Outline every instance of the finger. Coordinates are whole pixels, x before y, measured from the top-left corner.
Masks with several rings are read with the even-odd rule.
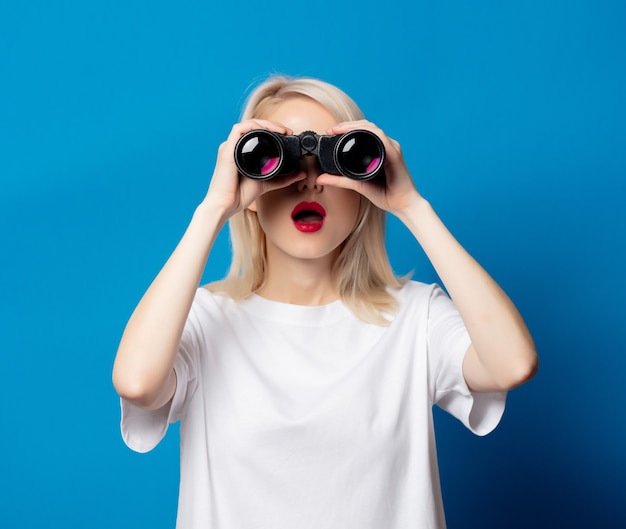
[[[289,128],[279,123],[266,120],[253,119],[234,124],[228,138],[229,141],[236,141],[246,133],[253,130],[262,129],[281,134],[292,134],[292,130]]]
[[[366,120],[358,120],[354,121],[349,121],[340,123],[332,127],[325,132],[329,135],[342,134],[353,130],[360,129],[370,129],[373,125],[372,123]]]
[[[299,181],[303,180],[307,177],[305,173],[298,171],[298,172],[288,175],[278,177],[267,180],[260,181],[261,187],[261,194],[283,188],[291,185]]]
[[[393,159],[396,158],[395,153],[401,153],[400,144],[395,140],[386,135],[386,134],[382,129],[371,122],[366,120],[360,120],[341,123],[334,126],[327,130],[325,134],[332,135],[344,134],[358,129],[367,130],[377,135],[381,141],[382,141],[386,151],[391,154]]]
[[[351,179],[344,176],[329,174],[331,173],[324,173],[318,176],[316,183],[325,186],[335,187],[345,189],[352,190],[363,194],[364,189],[363,182]]]
[[[269,120],[257,119],[250,120],[260,126],[255,128],[263,128],[275,132],[283,134],[293,135],[293,130],[278,122]]]

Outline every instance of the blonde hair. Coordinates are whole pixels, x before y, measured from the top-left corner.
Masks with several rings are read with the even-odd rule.
[[[384,325],[389,322],[388,318],[397,308],[397,302],[388,289],[400,287],[405,282],[394,275],[385,248],[385,212],[361,195],[359,214],[355,229],[342,244],[339,255],[333,267],[333,274],[341,299],[358,317],[367,322]],[[263,283],[267,266],[265,250],[266,239],[255,212],[246,209],[233,216],[229,221],[232,255],[231,267],[225,278],[205,286],[208,290],[224,292],[234,299],[244,299],[257,290]],[[242,120],[266,117],[279,105],[290,98],[305,97],[320,103],[340,122],[363,119],[364,115],[351,98],[338,88],[328,83],[313,78],[291,78],[284,76],[272,76],[256,88],[249,96],[242,114]]]

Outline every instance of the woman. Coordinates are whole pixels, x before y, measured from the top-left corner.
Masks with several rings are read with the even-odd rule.
[[[319,80],[272,77],[253,91],[240,122],[219,149],[215,170],[206,196],[197,209],[181,241],[132,314],[121,341],[112,378],[122,401],[122,431],[128,445],[139,452],[152,449],[162,438],[169,422],[181,420],[181,476],[177,528],[405,528],[445,527],[434,443],[432,405],[439,404],[481,436],[494,429],[503,413],[506,392],[530,379],[536,371],[537,357],[532,339],[519,313],[504,292],[451,235],[427,201],[418,192],[404,162],[399,144],[363,117],[356,105],[340,90]],[[386,149],[385,179],[363,181],[322,173],[314,156],[304,156],[295,173],[266,181],[240,176],[232,154],[241,135],[256,128],[290,136],[311,130],[321,135],[336,135],[363,128],[377,134]],[[385,211],[396,215],[411,231],[428,256],[453,301],[438,286],[397,279],[392,272],[383,246]],[[216,235],[229,220],[234,259],[227,278],[204,288],[197,288]]]

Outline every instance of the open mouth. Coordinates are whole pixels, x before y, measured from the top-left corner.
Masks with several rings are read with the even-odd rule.
[[[295,226],[300,232],[315,232],[322,228],[322,227],[326,213],[323,207],[318,202],[299,202],[293,210],[291,215]]]

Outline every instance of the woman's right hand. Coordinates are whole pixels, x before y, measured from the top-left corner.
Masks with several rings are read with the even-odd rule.
[[[204,203],[209,203],[211,207],[223,212],[225,221],[236,213],[248,207],[257,197],[266,192],[288,186],[304,177],[300,172],[283,177],[275,178],[268,180],[257,180],[241,176],[238,171],[234,158],[234,152],[236,144],[243,134],[256,129],[263,129],[282,134],[293,134],[292,130],[278,123],[260,119],[251,119],[234,125],[226,141],[220,145],[215,168]]]
[[[235,145],[241,136],[248,131],[260,128],[283,134],[292,134],[291,130],[277,123],[255,119],[236,124],[227,139],[219,148],[215,169],[206,196],[195,212],[180,242],[144,295],[129,320],[121,340],[116,357],[113,374],[114,385],[120,396],[140,407],[154,409],[163,406],[172,398],[176,385],[173,367],[183,330],[209,255],[216,237],[226,221],[234,214],[246,208],[262,193],[289,185],[306,176],[303,171],[288,176],[265,181],[260,181],[240,176],[234,158]]]

